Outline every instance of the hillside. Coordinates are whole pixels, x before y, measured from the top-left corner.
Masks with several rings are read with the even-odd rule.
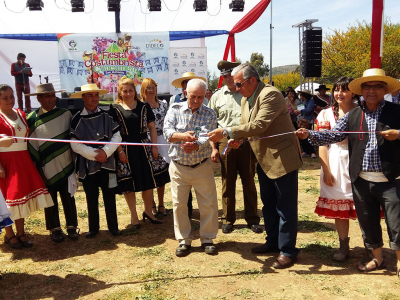
[[[299,67],[299,65],[287,65],[283,66],[273,67],[272,70],[273,75],[276,75],[288,73],[297,70],[295,69]]]

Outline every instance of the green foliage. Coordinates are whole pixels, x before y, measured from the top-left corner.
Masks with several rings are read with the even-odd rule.
[[[269,75],[269,66],[265,63],[264,62],[264,57],[262,53],[255,52],[257,53],[251,53],[250,63],[256,68],[259,75],[261,79],[264,78]]]
[[[350,76],[354,78],[362,76],[363,71],[370,68],[371,44],[371,24],[364,22],[359,22],[355,25],[351,26],[345,31],[335,30],[333,34],[328,34],[323,42],[322,63],[322,76],[332,82],[341,76]],[[382,69],[386,70],[386,75],[398,78],[400,75],[400,24],[393,24],[386,20],[384,24],[384,38],[382,64]]]
[[[311,186],[311,187],[306,188],[303,190],[307,193],[314,195],[319,195],[320,192],[319,188]]]
[[[272,77],[274,84],[274,86],[278,89],[282,91],[286,90],[286,88],[290,86],[294,88],[295,88],[300,85],[300,73],[290,72],[288,73],[276,75],[273,74]],[[269,83],[270,77],[269,79],[269,76],[262,80],[266,83]]]

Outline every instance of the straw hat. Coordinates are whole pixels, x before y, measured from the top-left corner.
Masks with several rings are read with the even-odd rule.
[[[395,91],[400,89],[400,82],[396,79],[386,75],[384,70],[376,68],[372,68],[365,71],[364,70],[363,76],[354,80],[349,83],[349,90],[354,93],[360,95],[362,94],[362,90],[361,85],[366,82],[373,81],[378,81],[385,82],[387,85],[388,89],[387,93],[391,93]]]
[[[59,90],[54,90],[53,84],[51,83],[44,83],[46,84],[41,84],[36,86],[36,93],[27,94],[24,96],[32,96],[44,94],[49,93],[53,93],[65,91],[65,89]]]
[[[300,95],[300,93],[312,95],[311,96],[313,95],[311,91],[306,89],[304,89],[298,92]]]
[[[186,80],[196,79],[200,79],[206,82],[206,80],[204,77],[196,76],[195,73],[191,72],[185,72],[187,73],[183,73],[181,78],[176,79],[171,83],[174,87],[181,88],[181,83]]]
[[[109,93],[109,90],[101,89],[99,89],[97,85],[92,83],[93,84],[88,84],[81,86],[81,91],[75,93],[70,96],[72,98],[81,98],[82,96],[82,94],[93,92],[97,92],[100,94],[98,95],[103,95]]]

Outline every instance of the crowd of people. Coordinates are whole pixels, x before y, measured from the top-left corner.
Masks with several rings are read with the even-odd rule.
[[[258,175],[266,239],[264,243],[251,249],[254,254],[279,252],[272,266],[277,269],[290,268],[297,260],[299,250],[296,246],[298,213],[298,172],[306,155],[316,157],[315,147],[319,147],[321,166],[321,191],[315,211],[318,215],[334,219],[341,246],[332,258],[338,261],[347,260],[349,253],[349,219],[358,219],[366,249],[371,251],[372,260],[357,267],[361,272],[383,269],[381,217],[386,220],[391,247],[397,254],[397,275],[400,279],[400,126],[400,106],[383,99],[386,93],[399,100],[400,82],[378,69],[367,70],[361,78],[340,77],[333,85],[331,98],[326,95],[327,87],[321,84],[318,95],[304,89],[298,94],[289,86],[284,95],[278,89],[261,81],[254,65],[222,61],[218,65],[225,85],[214,93],[207,89],[205,78],[187,72],[171,84],[182,89],[182,93],[171,97],[170,102],[157,98],[157,84],[153,79],[145,78],[138,93],[135,81],[125,77],[118,82],[118,99],[106,110],[99,107],[99,96],[109,92],[93,84],[85,84],[71,98],[82,98],[85,107],[73,116],[68,110],[56,107],[56,91],[50,82],[36,86],[36,95],[41,107],[27,115],[20,109],[14,109],[14,90],[9,85],[0,85],[0,169],[0,227],[5,229],[4,243],[15,250],[34,246],[24,232],[24,218],[41,208],[45,209],[46,228],[54,242],[63,242],[64,236],[60,223],[57,197],[59,193],[65,216],[67,236],[74,241],[80,237],[74,196],[80,180],[86,195],[89,229],[85,238],[93,238],[99,233],[99,188],[102,192],[108,228],[113,236],[121,235],[117,219],[116,194],[123,194],[131,215],[130,227],[139,231],[141,225],[136,206],[136,192],[141,192],[144,205],[142,219],[156,225],[163,224],[161,218],[167,216],[164,204],[165,185],[170,182],[173,207],[174,230],[178,245],[175,255],[181,257],[189,255],[193,238],[190,220],[192,213],[192,188],[196,194],[200,215],[200,241],[205,254],[218,254],[218,248],[213,242],[218,232],[218,201],[212,162],[221,164],[222,186],[222,234],[233,232],[236,219],[236,180],[239,172],[243,189],[245,222],[254,233],[263,233],[257,209],[257,193],[254,176]],[[155,200],[154,189],[157,193],[158,207]],[[157,146],[169,143],[171,147]],[[70,141],[64,143],[53,139]]]

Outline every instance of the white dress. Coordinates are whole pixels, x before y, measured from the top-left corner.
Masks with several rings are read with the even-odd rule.
[[[321,187],[320,194],[315,211],[318,215],[334,219],[356,219],[356,213],[354,205],[350,178],[349,173],[349,161],[348,140],[347,137],[344,141],[335,144],[331,144],[328,151],[329,163],[331,172],[335,179],[334,186],[328,186],[323,182],[324,173],[321,167],[320,185]],[[316,120],[317,130],[322,129],[329,130],[335,126],[336,120],[332,107],[321,111]]]

